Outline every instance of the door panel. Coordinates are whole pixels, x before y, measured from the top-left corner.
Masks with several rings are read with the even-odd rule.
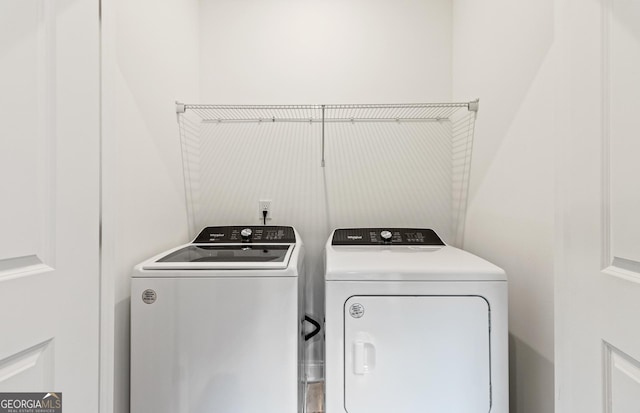
[[[55,64],[55,39],[51,34],[55,25],[54,9],[41,0],[0,2],[0,48],[0,91],[0,128],[3,138],[0,144],[0,175],[4,200],[0,217],[0,289],[3,326],[15,333],[4,335],[0,349],[0,391],[46,391],[45,386],[53,386],[53,354],[50,350],[56,333],[46,325],[38,329],[38,333],[30,333],[42,320],[41,309],[55,307],[54,301],[45,297],[44,291],[55,291],[53,249],[55,230],[52,214],[55,207],[51,189],[55,182],[55,171],[51,167],[55,154],[51,149],[50,141],[55,140],[55,125],[52,121],[54,91],[47,85]]]
[[[559,136],[563,144],[562,155],[559,159],[560,251],[556,277],[557,401],[558,411],[625,413],[638,411],[640,387],[640,298],[640,162],[639,118],[637,114],[637,98],[640,92],[640,4],[635,0],[600,0],[596,2],[562,0],[562,39],[567,52],[562,63],[566,70],[561,77],[564,102],[557,107],[565,111],[558,117],[563,128]]]
[[[490,409],[490,367],[489,306],[485,299],[475,296],[353,296],[345,304],[344,311],[345,329],[344,370],[345,380],[345,409],[350,413],[441,411],[466,413],[477,412],[487,413]]]
[[[604,102],[605,106],[604,119],[604,194],[609,196],[605,201],[604,233],[605,243],[603,274],[623,278],[623,282],[613,279],[605,279],[607,297],[603,303],[606,327],[602,336],[606,363],[603,371],[604,403],[607,413],[622,413],[640,411],[640,335],[637,329],[627,327],[640,325],[640,230],[640,161],[640,141],[637,134],[640,129],[640,119],[637,115],[637,99],[640,94],[640,3],[635,0],[607,0],[603,9],[605,22],[604,31],[604,59],[605,63]]]
[[[52,115],[53,109],[53,92],[47,85],[54,66],[55,50],[55,39],[51,34],[56,22],[53,9],[40,0],[20,1],[5,1],[0,3],[0,89],[0,114],[2,137],[2,150],[0,154],[1,181],[4,200],[0,217],[0,227],[2,231],[0,238],[0,270],[3,278],[12,275],[31,265],[41,264],[52,258],[50,252],[53,241],[51,210],[53,211],[51,186],[55,181],[55,171],[52,167],[54,155],[49,145],[54,138]]]
[[[0,382],[2,391],[8,391],[19,389],[32,388],[33,384],[38,385],[38,389],[53,387],[53,348],[52,341],[48,341],[25,350],[11,357],[5,359],[0,365]]]
[[[0,183],[3,201],[0,205],[0,323],[4,332],[0,341],[0,392],[64,392],[64,412],[97,411],[98,407],[99,199],[99,26],[97,1],[63,0],[11,0],[0,2]]]
[[[637,115],[637,100],[640,95],[640,2],[633,0],[611,0],[611,5],[607,11],[610,22],[605,47],[609,52],[605,57],[609,72],[608,77],[609,109],[605,116],[608,121],[605,131],[610,136],[605,150],[609,152],[609,160],[605,159],[608,176],[605,182],[610,191],[609,206],[610,214],[606,223],[610,228],[611,245],[609,254],[610,264],[617,269],[628,272],[640,282],[640,214],[638,210],[640,203],[640,185],[637,180],[640,175],[640,139],[636,139],[640,127],[640,119]]]
[[[635,412],[639,410],[640,406],[640,363],[614,347],[606,345],[605,353],[606,401],[609,412]]]

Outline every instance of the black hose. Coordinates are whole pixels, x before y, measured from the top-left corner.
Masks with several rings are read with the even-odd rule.
[[[307,315],[306,314],[304,320],[310,323],[314,326],[314,330],[311,332],[307,334],[305,334],[305,341],[308,341],[319,333],[321,329],[319,322],[318,322]]]

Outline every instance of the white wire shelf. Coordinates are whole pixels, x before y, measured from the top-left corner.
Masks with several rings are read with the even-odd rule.
[[[388,104],[224,105],[175,103],[180,130],[187,210],[190,229],[193,233],[203,225],[220,219],[219,213],[236,214],[236,208],[218,209],[217,205],[227,199],[242,210],[235,219],[244,219],[252,214],[248,207],[259,194],[272,193],[299,206],[284,212],[297,227],[310,229],[308,217],[299,211],[312,211],[313,219],[326,221],[328,225],[365,225],[380,217],[394,217],[400,222],[426,222],[438,229],[452,245],[462,246],[468,193],[474,130],[479,100],[467,102]],[[292,202],[281,184],[292,173],[308,184],[309,197],[297,197]],[[415,182],[410,186],[421,190],[408,192],[394,181]],[[320,168],[311,167],[316,156],[320,157]],[[398,210],[404,211],[402,217],[393,214]],[[242,183],[243,191],[237,191],[238,182]],[[325,152],[329,155],[329,163],[325,164]],[[321,217],[319,211],[323,208],[325,217]]]
[[[314,105],[213,105],[176,103],[176,109],[178,113],[193,112],[204,122],[349,122],[396,122],[405,121],[412,122],[448,120],[457,112],[464,108],[477,113],[478,107],[478,100],[470,102],[450,103],[377,104],[336,104]]]

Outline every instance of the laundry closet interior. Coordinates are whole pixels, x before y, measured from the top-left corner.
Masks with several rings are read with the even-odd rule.
[[[103,205],[106,223],[106,270],[114,272],[114,407],[125,413],[129,407],[129,326],[131,300],[130,279],[132,268],[145,259],[194,239],[205,226],[262,225],[261,201],[270,201],[266,225],[295,227],[304,243],[306,272],[306,313],[321,324],[324,317],[323,247],[334,229],[354,227],[433,228],[446,244],[463,247],[501,266],[505,264],[492,234],[501,228],[486,228],[485,214],[494,202],[492,192],[482,191],[493,158],[500,147],[501,117],[510,115],[510,85],[491,78],[495,63],[484,65],[485,57],[473,43],[476,29],[490,26],[490,18],[479,13],[473,2],[441,0],[362,1],[259,1],[197,0],[157,2],[143,1],[117,1],[103,5],[103,155],[105,171]],[[519,383],[539,383],[540,393],[553,399],[553,359],[548,352],[553,325],[542,323],[540,341],[509,343],[520,351],[521,370],[511,369],[514,378],[533,365],[540,368],[520,378]],[[306,343],[307,374],[310,382],[323,381],[323,334],[318,335]],[[524,23],[526,42],[537,47],[538,22],[549,20],[547,10],[541,7],[531,17],[517,16]],[[525,83],[530,70],[514,71],[515,84]],[[532,289],[542,296],[550,286],[544,279]],[[480,40],[490,44],[494,35],[483,34]],[[529,390],[522,389],[511,397],[524,397]],[[541,320],[553,306],[542,309]],[[481,197],[474,211],[474,197]]]

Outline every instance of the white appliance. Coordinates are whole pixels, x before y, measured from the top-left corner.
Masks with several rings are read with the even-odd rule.
[[[508,413],[508,348],[507,281],[504,271],[492,264],[467,252],[444,244],[432,229],[359,228],[335,230],[326,245],[325,256],[325,347],[326,413],[387,413],[391,412]]]
[[[303,264],[304,250],[299,235],[292,227],[270,226],[248,227],[206,227],[192,243],[183,245],[156,256],[135,267],[132,279],[131,312],[131,413],[245,413],[254,412],[277,413],[298,413],[302,404],[302,365],[304,346]]]

